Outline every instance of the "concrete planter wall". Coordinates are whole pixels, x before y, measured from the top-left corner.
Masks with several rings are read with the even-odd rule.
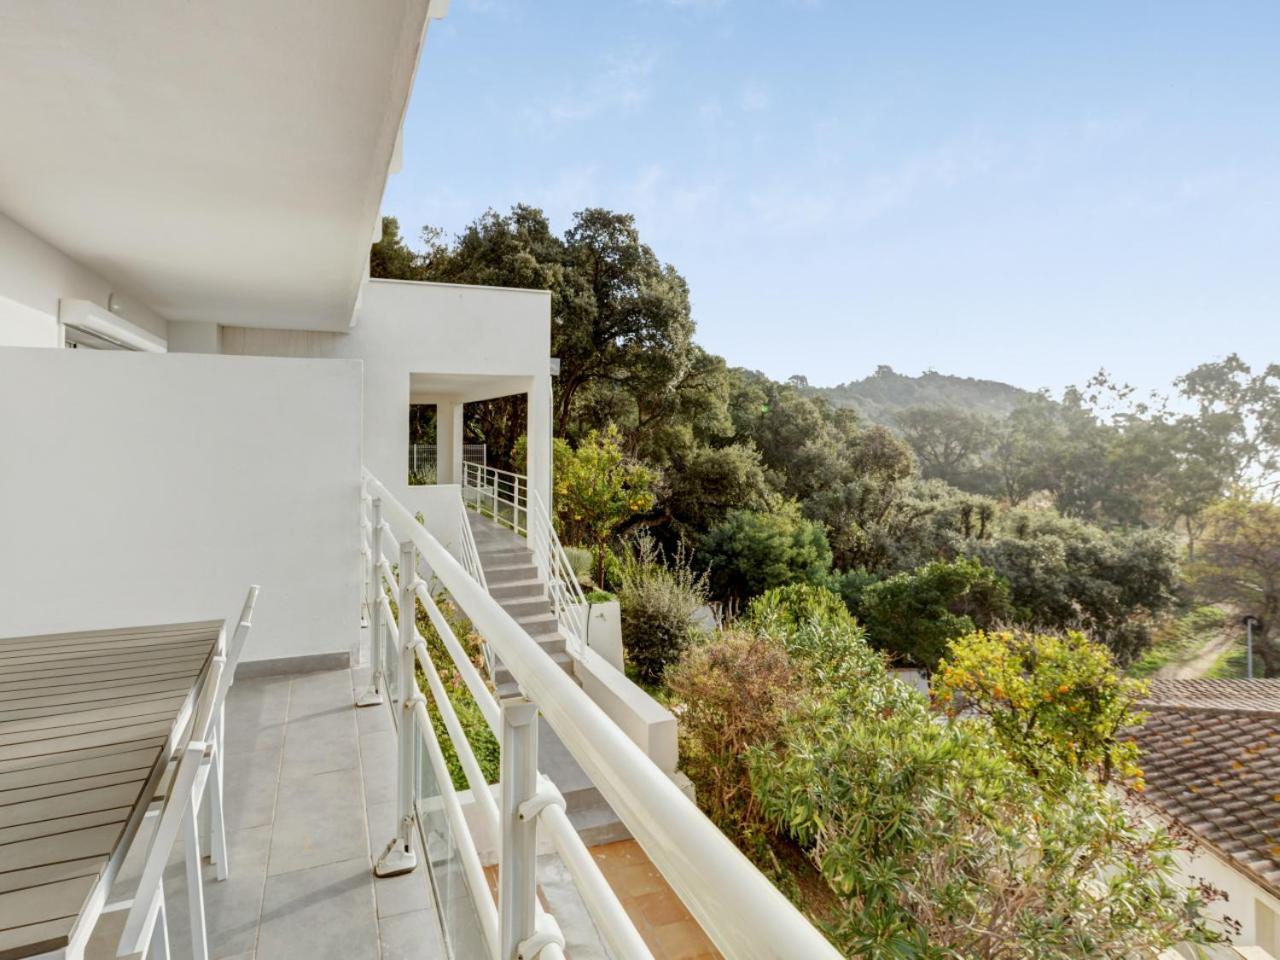
[[[624,661],[620,608],[618,600],[588,604],[587,633],[587,646],[617,670],[624,671]]]

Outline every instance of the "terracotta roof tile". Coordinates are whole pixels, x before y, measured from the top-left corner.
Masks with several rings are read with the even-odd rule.
[[[1280,891],[1280,680],[1177,680],[1155,682],[1144,708],[1150,712],[1147,721],[1132,733],[1140,748],[1147,787],[1145,798],[1161,811],[1191,829],[1275,891]]]

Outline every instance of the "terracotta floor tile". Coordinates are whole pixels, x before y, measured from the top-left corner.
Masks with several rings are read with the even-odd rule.
[[[635,897],[670,890],[664,879],[652,864],[632,864],[618,869],[607,877],[611,886],[622,896]]]
[[[688,912],[676,894],[668,888],[648,894],[623,900],[624,906],[628,908],[628,913],[633,903],[646,921],[656,927],[689,919]]]
[[[687,919],[654,928],[663,960],[691,960],[714,949],[706,935],[692,919]]]

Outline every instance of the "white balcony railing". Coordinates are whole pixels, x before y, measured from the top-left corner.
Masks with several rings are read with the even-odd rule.
[[[376,685],[391,701],[399,732],[399,793],[401,831],[378,863],[384,873],[412,867],[411,829],[450,839],[452,876],[462,876],[486,955],[496,960],[560,960],[563,943],[553,919],[542,914],[536,894],[536,824],[540,824],[552,841],[615,960],[652,957],[569,821],[558,792],[536,769],[536,716],[543,717],[724,956],[735,958],[803,957],[807,960],[836,960],[840,954],[559,667],[443,546],[373,476],[366,474],[366,501],[373,518],[366,524]],[[495,802],[416,626],[414,612],[419,602],[501,747],[500,802]],[[414,678],[419,669],[458,757],[482,821],[499,840],[501,855],[496,903],[486,883],[477,846],[452,783],[421,692]],[[452,599],[515,678],[524,696],[497,702],[451,630],[419,568]],[[396,598],[395,617],[387,593]]]
[[[526,538],[545,590],[570,653],[579,658],[586,645],[588,609],[583,591],[559,538],[546,504],[523,475],[470,463],[464,466],[463,499],[472,508]]]
[[[575,657],[581,659],[586,644],[589,610],[584,594],[575,572],[560,541],[548,512],[539,494],[532,491],[528,538],[534,559],[568,650]]]
[[[527,534],[529,518],[529,484],[526,476],[472,462],[463,462],[463,493],[466,503],[474,509],[517,534],[523,536]]]
[[[415,443],[410,445],[409,452],[409,467],[411,473],[434,473],[437,465],[437,444]],[[487,463],[487,443],[463,444],[463,462],[469,462],[483,465]]]

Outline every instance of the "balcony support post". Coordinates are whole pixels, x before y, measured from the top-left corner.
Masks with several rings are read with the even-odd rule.
[[[383,664],[385,641],[381,600],[383,588],[380,566],[382,559],[382,499],[375,496],[372,500],[372,543],[369,568],[367,598],[369,613],[370,661],[370,686],[356,698],[356,705],[360,707],[380,705],[384,702],[382,692],[385,682],[385,672]]]
[[[400,543],[398,608],[400,645],[399,696],[396,703],[398,748],[397,833],[375,865],[375,875],[381,877],[394,876],[410,872],[416,868],[417,860],[413,837],[416,812],[414,808],[415,738],[419,735],[416,729],[414,708],[421,695],[417,687],[415,647],[418,637],[416,626],[417,553],[412,539]]]
[[[536,862],[536,818],[524,819],[520,807],[535,795],[537,787],[537,706],[522,696],[502,700],[502,736],[500,762],[500,818],[499,905],[500,960],[518,960],[520,946],[537,933]]]

